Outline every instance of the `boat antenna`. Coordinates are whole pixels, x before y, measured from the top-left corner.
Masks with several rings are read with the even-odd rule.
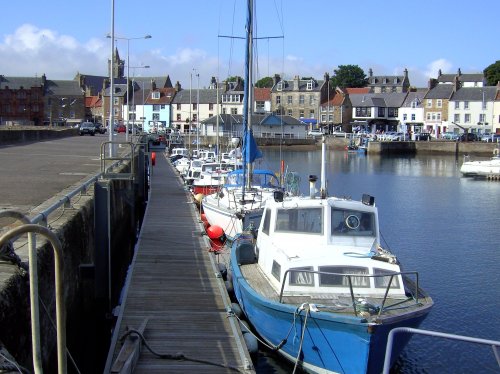
[[[326,139],[325,135],[322,135],[322,145],[321,152],[322,150],[321,163],[321,182],[320,195],[321,199],[326,199],[327,194],[326,177]]]

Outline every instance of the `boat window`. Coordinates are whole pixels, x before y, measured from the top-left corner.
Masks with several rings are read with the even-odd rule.
[[[279,281],[280,281],[281,269],[281,267],[274,259],[273,262],[271,274]]]
[[[358,275],[368,275],[368,269],[364,267],[346,266],[323,266],[318,268],[320,272],[319,281],[320,286],[347,287],[349,287],[349,278],[347,274],[351,275],[350,279],[353,287],[370,287],[370,281],[369,277],[357,276]]]
[[[313,267],[302,267],[290,269],[289,276],[289,284],[296,286],[314,286],[314,274],[303,270],[313,271]]]
[[[375,277],[375,287],[380,288],[386,288],[390,280],[390,276],[378,276],[380,277]],[[377,275],[390,275],[395,273],[393,272],[388,270],[376,268],[374,268],[374,274]],[[397,276],[393,276],[391,283],[391,288],[399,288],[399,280]]]
[[[270,225],[271,216],[271,212],[270,209],[266,209],[264,213],[264,216],[262,228],[262,233],[269,235]]]
[[[373,213],[363,212],[359,211],[335,208],[332,208],[331,215],[332,213],[331,221],[332,225],[331,227],[333,235],[358,236],[374,236],[375,234],[374,227],[375,229],[375,217]]]
[[[276,226],[275,231],[278,232],[284,232],[282,231],[291,232],[319,234],[323,233],[322,216],[322,208],[298,208],[296,209],[278,209],[277,213]]]

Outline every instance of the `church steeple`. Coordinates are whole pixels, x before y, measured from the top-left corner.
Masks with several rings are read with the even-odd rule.
[[[114,58],[114,63],[112,73],[113,71],[113,78],[117,79],[119,78],[123,78],[125,74],[124,73],[125,61],[120,59],[119,53],[117,48],[115,49]],[[111,64],[111,62],[108,58],[108,75],[109,75]]]

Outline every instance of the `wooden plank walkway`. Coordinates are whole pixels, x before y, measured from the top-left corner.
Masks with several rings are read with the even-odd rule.
[[[152,176],[151,192],[127,286],[108,357],[105,372],[110,372],[122,345],[120,338],[129,329],[139,329],[144,320],[148,320],[144,333],[147,343],[155,352],[171,355],[181,353],[186,357],[209,362],[214,364],[201,363],[189,360],[160,359],[143,347],[133,373],[255,373],[236,319],[227,315],[227,308],[231,305],[222,278],[218,278],[215,257],[210,253],[208,240],[201,235],[203,227],[198,218],[191,199],[174,170],[163,154],[157,154]]]

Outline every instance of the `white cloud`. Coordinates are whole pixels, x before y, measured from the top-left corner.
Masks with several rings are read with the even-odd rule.
[[[438,76],[439,70],[441,70],[443,74],[448,74],[452,73],[453,65],[452,63],[443,58],[433,61],[429,64],[428,63],[427,69],[425,72],[426,76],[437,78]]]

